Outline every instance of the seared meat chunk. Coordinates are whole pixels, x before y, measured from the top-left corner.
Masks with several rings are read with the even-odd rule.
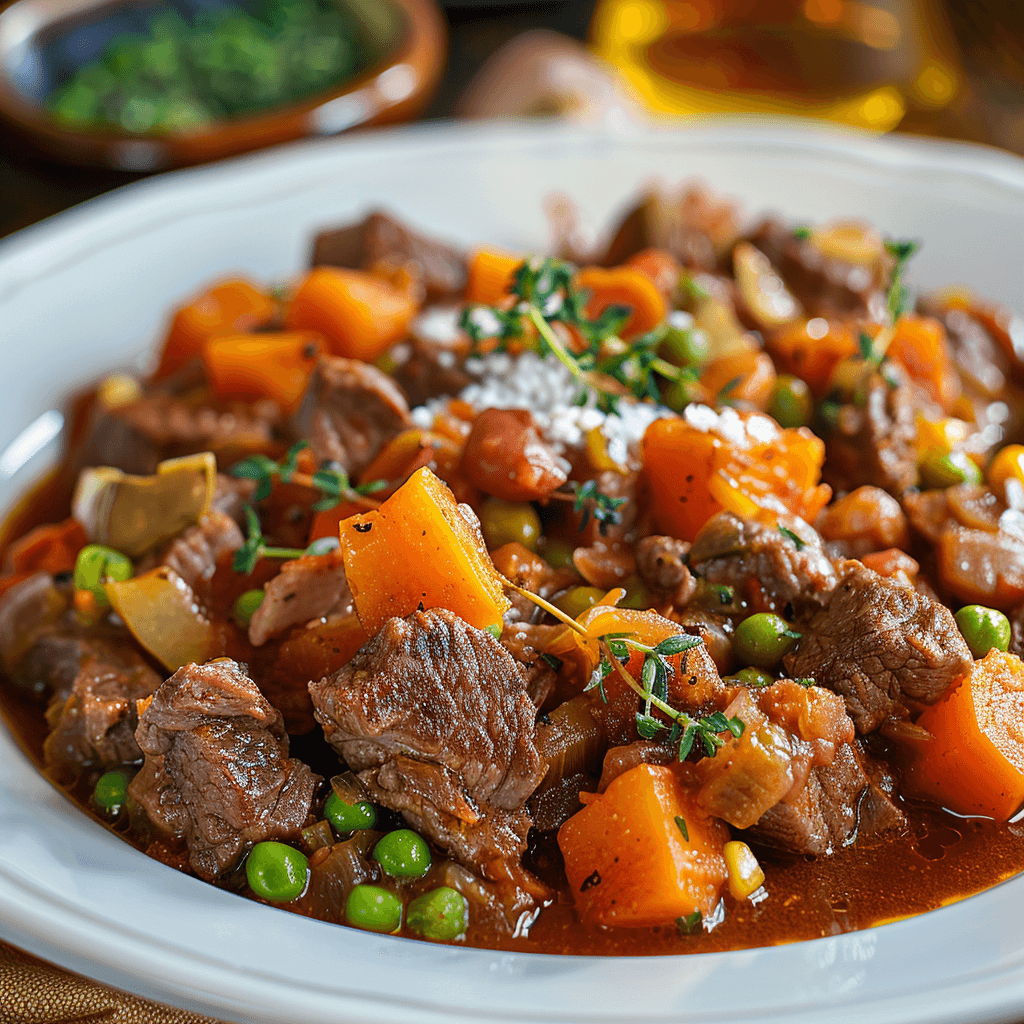
[[[136,739],[147,760],[130,786],[130,795],[144,808],[154,825],[187,841],[190,865],[198,876],[210,882],[236,866],[249,845],[269,839],[294,839],[305,823],[319,778],[304,764],[288,757],[288,739],[280,713],[271,706],[239,665],[228,659],[218,659],[205,665],[187,664],[161,685],[149,702],[142,705]]]
[[[711,583],[729,585],[736,589],[738,598],[752,598],[751,590],[760,591],[760,601],[767,607],[782,613],[788,603],[793,603],[797,613],[822,606],[836,584],[836,575],[832,563],[823,551],[821,537],[799,517],[783,515],[775,525],[744,519],[724,510],[712,517],[699,532],[689,553],[690,565],[697,574]]]
[[[69,603],[55,583],[53,576],[46,572],[37,572],[7,589],[0,597],[0,662],[6,672],[22,683],[21,674],[16,671],[21,661],[30,650],[36,640],[62,617]],[[26,681],[29,689],[38,692],[38,686]]]
[[[416,828],[468,866],[494,879],[516,872],[531,821],[523,806],[546,772],[534,742],[534,709],[515,661],[488,632],[472,628],[448,610],[434,609],[391,620],[344,668],[309,686],[316,715],[330,744],[359,776],[374,799],[399,812]]]
[[[767,219],[756,228],[749,240],[767,256],[790,290],[812,317],[853,317],[881,322],[885,315],[886,268],[855,265],[826,255],[810,241],[794,234],[791,228],[776,220]]]
[[[196,591],[213,577],[219,561],[241,548],[245,540],[238,525],[230,516],[214,507],[196,524],[185,529],[171,544],[162,560],[162,564],[168,566],[178,574],[192,590]]]
[[[636,546],[636,567],[640,578],[658,600],[680,608],[688,604],[696,589],[696,582],[685,561],[690,549],[689,543],[672,537],[653,535],[642,539]]]
[[[44,756],[47,764],[108,768],[140,760],[143,755],[134,737],[138,721],[136,701],[151,695],[162,682],[156,672],[131,648],[96,639],[55,637],[53,643],[42,645],[59,659],[53,663],[57,677],[63,681],[72,666],[77,670],[67,689],[62,685],[54,695],[46,714],[51,730],[44,743]]]
[[[324,358],[319,362],[312,386],[315,401],[309,433],[312,449],[318,463],[335,462],[355,476],[370,462],[384,444],[412,424],[405,398],[392,379],[374,366],[360,361],[341,358]]]
[[[456,340],[448,343],[433,339],[420,332],[421,321],[414,321],[410,328],[412,335],[406,345],[391,349],[398,363],[392,374],[404,393],[411,407],[422,405],[432,398],[457,395],[474,380],[462,367],[469,350],[468,342]],[[423,316],[430,317],[432,312],[428,311]],[[457,318],[458,309],[452,313]]]
[[[451,246],[416,233],[383,211],[373,211],[361,223],[323,232],[315,237],[311,266],[334,266],[353,269],[367,269],[378,263],[386,263],[398,266],[412,265],[413,272],[422,279],[429,301],[461,294],[466,284],[466,267],[463,255]]]
[[[932,704],[969,668],[973,660],[949,609],[895,580],[875,573],[855,560],[840,564],[841,578],[827,606],[810,620],[798,645],[783,661],[792,677],[809,677],[845,696],[848,710],[860,734],[875,730],[887,717],[903,714],[908,703]]]
[[[716,755],[698,762],[695,771],[700,783],[696,800],[708,813],[722,818],[739,829],[749,828],[781,800],[791,799],[803,789],[813,768],[832,764],[839,748],[854,740],[854,728],[840,697],[819,687],[806,687],[786,679],[760,691],[739,689],[724,713],[729,717],[738,717],[745,725],[740,737],[730,736]]]
[[[340,551],[336,550],[320,556],[307,555],[285,563],[278,574],[264,586],[264,599],[253,615],[249,627],[249,641],[254,646],[260,646],[273,636],[278,635],[293,626],[305,624],[312,620],[352,611],[352,596],[346,580],[344,566]]]
[[[826,459],[822,476],[836,491],[850,491],[867,484],[882,488],[898,497],[918,481],[916,412],[922,403],[898,366],[891,363],[886,365],[885,376],[873,374],[867,384],[864,403],[840,406],[834,429],[826,437]]]
[[[258,483],[254,479],[236,478],[219,472],[216,481],[216,486],[212,504],[214,509],[228,516],[241,526],[243,522],[243,506],[247,503],[251,503]]]
[[[160,460],[212,450],[223,464],[229,465],[255,451],[266,452],[278,443],[276,434],[281,422],[280,407],[272,401],[217,403],[202,390],[182,396],[159,390],[148,392],[135,401],[107,412],[97,424],[93,437],[82,454],[81,465],[111,465],[129,472],[143,474],[154,473]]]
[[[843,745],[837,752],[833,762],[815,768],[794,799],[777,803],[762,816],[751,831],[752,838],[766,845],[792,852],[821,856],[830,854],[856,838],[858,803],[869,783],[850,745]]]

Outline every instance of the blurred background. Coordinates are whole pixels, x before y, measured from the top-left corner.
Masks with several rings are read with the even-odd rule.
[[[141,176],[297,139],[421,119],[542,116],[610,126],[707,113],[755,112],[807,116],[880,132],[899,131],[986,143],[1024,154],[1024,4],[1011,0],[575,0],[499,3],[488,0],[100,0],[0,0],[0,236]]]

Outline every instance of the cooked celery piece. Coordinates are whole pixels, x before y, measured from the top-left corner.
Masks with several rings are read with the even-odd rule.
[[[162,566],[134,578],[121,582],[109,582],[103,587],[113,609],[136,639],[169,670],[174,671],[190,662],[203,663],[208,659],[216,637],[216,630],[199,605],[191,588],[169,567]]]
[[[73,515],[83,524],[91,541],[107,546],[131,557],[137,557],[160,542],[169,539],[199,520],[210,509],[216,485],[216,459],[212,453],[207,452],[161,462],[153,476],[133,476],[111,467],[87,468],[80,474],[73,501]]]

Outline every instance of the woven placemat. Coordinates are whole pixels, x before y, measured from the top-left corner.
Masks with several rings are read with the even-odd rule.
[[[106,986],[60,969],[4,943],[0,943],[0,1024],[227,1024],[204,1016],[162,1005]]]

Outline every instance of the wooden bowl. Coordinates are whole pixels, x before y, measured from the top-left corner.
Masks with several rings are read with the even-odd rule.
[[[353,77],[299,102],[286,102],[249,116],[215,121],[189,132],[131,134],[113,128],[89,131],[63,127],[44,107],[47,47],[64,34],[136,4],[135,0],[17,0],[0,13],[0,117],[9,123],[39,151],[62,162],[141,172],[195,164],[305,137],[330,136],[351,129],[409,120],[425,106],[440,76],[446,53],[446,22],[434,0],[341,0],[373,42],[374,54],[368,67]]]

